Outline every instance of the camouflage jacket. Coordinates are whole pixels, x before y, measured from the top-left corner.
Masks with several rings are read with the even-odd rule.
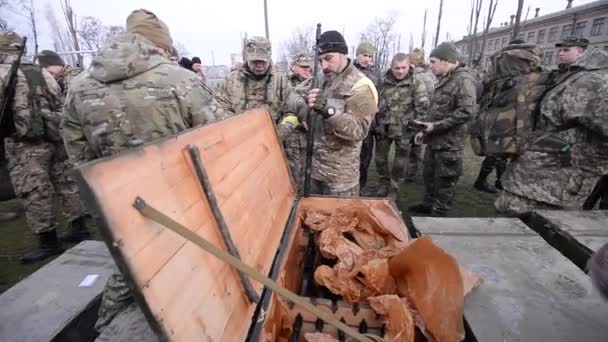
[[[427,121],[435,123],[434,130],[425,137],[425,142],[432,150],[459,151],[463,150],[467,134],[466,124],[474,115],[477,109],[476,98],[476,84],[468,69],[464,67],[457,67],[456,69],[438,80],[427,117]]]
[[[428,66],[416,66],[414,70],[414,76],[423,82],[429,99],[432,99],[435,90],[436,78]]]
[[[372,68],[370,67],[366,68],[362,66],[355,61],[354,60],[353,64],[355,67],[369,79],[371,80],[376,88],[378,88],[381,83],[381,75]]]
[[[40,140],[56,142],[61,142],[59,131],[59,126],[61,119],[62,98],[61,89],[51,74],[36,65],[22,63],[17,73],[17,80],[13,103],[13,108],[11,108],[14,131],[10,136],[16,140],[24,139],[31,140]],[[4,89],[9,77],[12,62],[16,59],[16,55],[7,57],[0,63],[0,89]],[[25,71],[30,76],[26,77]],[[0,101],[2,96],[0,93]]]
[[[564,74],[556,70],[557,80],[543,98],[537,128],[542,132],[555,132],[552,136],[532,146],[523,154],[512,160],[503,177],[503,187],[507,191],[526,198],[563,207],[581,208],[600,176],[608,173],[608,86],[608,53],[595,48],[589,48],[581,59]],[[548,145],[547,141],[554,141],[555,148]]]
[[[81,73],[84,71],[80,68],[77,68],[68,65],[64,67],[62,75],[57,79],[57,82],[61,88],[63,96],[65,97],[66,96],[69,89],[69,86],[72,80]]]
[[[294,88],[295,88],[303,82],[298,76],[294,74],[290,74],[288,77],[289,82],[291,87]]]
[[[213,121],[223,116],[221,109],[209,93],[204,91],[197,76],[192,72],[174,65],[166,58],[160,55],[157,50],[147,39],[137,34],[126,33],[118,35],[105,45],[95,58],[89,70],[74,79],[64,107],[63,136],[68,153],[76,164],[102,157],[109,156],[160,138],[175,134],[188,128]]]
[[[315,119],[315,135],[313,161],[312,178],[327,183],[332,191],[338,192],[351,189],[359,184],[360,151],[362,142],[368,134],[370,125],[378,109],[378,97],[376,89],[372,82],[349,62],[347,68],[340,74],[331,78],[325,78],[320,82],[321,96],[327,103],[336,109],[336,114],[325,120],[318,114]],[[288,103],[289,110],[297,113],[301,116],[305,108],[303,96],[310,87],[312,80],[307,80],[300,85],[290,97]],[[305,121],[307,117],[303,116],[300,121]]]
[[[430,100],[424,83],[420,80],[412,73],[402,80],[396,80],[389,69],[379,89],[379,111],[376,117],[377,131],[381,126],[383,134],[391,138],[398,138],[408,135],[412,135],[416,132],[406,127],[408,121],[416,119],[422,120],[427,113],[429,106]]]
[[[278,72],[271,66],[267,75],[260,79],[256,79],[254,75],[250,73],[245,64],[238,69],[232,72],[227,76],[220,88],[218,98],[224,109],[233,115],[238,114],[254,108],[263,107],[269,110],[276,123],[282,115],[285,109],[285,103],[289,92],[290,86],[286,76]]]

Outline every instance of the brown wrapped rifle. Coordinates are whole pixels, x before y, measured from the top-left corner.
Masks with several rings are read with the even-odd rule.
[[[20,63],[24,53],[27,40],[27,37],[23,37],[22,44],[17,59],[12,63],[8,74],[9,76],[8,81],[2,91],[2,100],[0,110],[0,139],[8,136],[13,132],[14,128],[13,116],[11,112],[14,99],[16,86],[17,86],[17,77]]]
[[[306,197],[310,196],[312,166],[313,148],[314,150],[315,114],[312,109],[308,108],[307,122],[306,122],[308,131],[307,132],[306,160],[304,190],[304,196]],[[318,61],[319,57],[319,42],[321,34],[321,25],[319,22],[316,29],[316,40],[314,48],[314,59],[313,76],[311,89],[314,89],[318,87],[318,79],[317,75],[319,70],[319,65]]]

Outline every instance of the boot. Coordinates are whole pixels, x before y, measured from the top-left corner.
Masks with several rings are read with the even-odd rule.
[[[55,255],[60,254],[64,251],[59,240],[57,236],[56,230],[50,230],[52,231],[44,232],[38,235],[39,239],[39,246],[27,252],[22,256],[21,261],[23,264],[27,264],[43,260],[47,258]]]
[[[86,223],[86,216],[81,216],[71,222],[69,228],[68,232],[60,237],[61,241],[66,242],[80,242],[84,240],[89,239],[91,235],[87,228]]]
[[[477,179],[474,184],[474,188],[480,191],[487,192],[487,193],[496,194],[497,192],[496,188],[490,184],[488,183],[487,178],[490,174],[482,168]]]

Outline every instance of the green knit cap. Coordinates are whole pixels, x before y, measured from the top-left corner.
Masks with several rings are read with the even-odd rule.
[[[38,54],[37,58],[39,62],[40,66],[44,67],[49,66],[64,66],[65,64],[63,60],[56,52],[49,50],[43,50]]]
[[[439,45],[431,52],[430,57],[435,57],[439,59],[448,61],[454,63],[458,63],[461,59],[461,55],[457,47],[453,43],[449,42],[444,42]]]
[[[356,55],[364,54],[368,54],[373,55],[375,51],[375,49],[372,43],[371,42],[363,41],[358,46],[356,50]]]

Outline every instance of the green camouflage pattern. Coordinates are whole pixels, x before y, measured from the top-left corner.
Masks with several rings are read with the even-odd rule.
[[[431,99],[433,96],[437,79],[436,78],[428,66],[424,65],[416,66],[414,70],[414,74],[415,78],[416,78],[424,83],[428,98]]]
[[[536,44],[515,44],[505,48],[493,56],[493,62],[491,70],[488,74],[480,104],[480,109],[473,122],[471,129],[471,142],[474,152],[479,155],[485,156],[508,157],[520,154],[524,151],[532,137],[535,123],[535,119],[538,115],[540,101],[546,91],[549,73],[541,69],[541,57],[542,50]]]
[[[74,67],[67,65],[63,69],[63,73],[58,77],[57,82],[62,90],[62,93],[65,98],[69,89],[69,86],[73,79],[84,71],[80,68]]]
[[[220,88],[218,95],[219,101],[230,115],[240,114],[248,110],[256,108],[263,108],[269,111],[276,123],[282,116],[285,109],[285,103],[290,91],[290,84],[286,76],[279,72],[271,65],[267,74],[263,77],[259,78],[252,74],[248,69],[246,63],[227,76]]]
[[[608,116],[604,114],[608,111],[608,53],[595,48],[589,48],[581,58],[564,72],[558,70],[552,74],[555,81],[541,102],[538,132],[551,135],[530,146],[527,151],[513,159],[509,164],[502,180],[505,192],[502,196],[516,196],[565,209],[581,209],[600,176],[608,173]],[[504,205],[499,210],[515,210]],[[497,203],[506,201],[500,197]]]

